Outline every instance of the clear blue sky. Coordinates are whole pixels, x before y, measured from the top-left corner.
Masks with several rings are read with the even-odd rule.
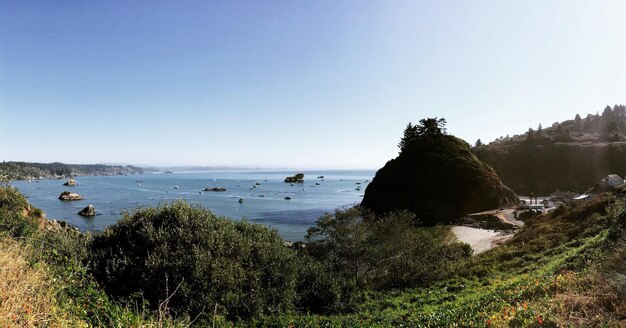
[[[319,168],[378,168],[397,154],[397,144],[407,123],[426,117],[446,117],[449,131],[473,144],[478,137],[485,141],[549,124],[604,109],[607,104],[626,103],[626,1],[362,1],[19,1],[0,1],[0,160],[81,163],[121,162],[139,164],[173,164]]]

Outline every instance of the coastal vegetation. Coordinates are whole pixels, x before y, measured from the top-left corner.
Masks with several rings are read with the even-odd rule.
[[[303,243],[285,244],[275,231],[263,226],[216,217],[206,210],[182,201],[125,214],[118,224],[101,233],[84,235],[68,226],[43,219],[42,213],[30,206],[24,197],[9,186],[0,190],[0,220],[2,247],[0,256],[10,257],[26,276],[20,282],[39,292],[29,307],[10,296],[0,306],[0,311],[9,311],[10,324],[35,323],[29,313],[44,311],[47,322],[103,326],[214,325],[221,326],[304,326],[381,326],[398,325],[421,326],[532,326],[622,324],[624,319],[618,310],[626,308],[622,276],[626,271],[619,263],[626,253],[624,237],[626,213],[621,189],[597,196],[591,201],[566,205],[548,214],[528,218],[514,238],[498,248],[473,256],[468,246],[455,241],[446,227],[420,227],[412,213],[394,212],[380,218],[361,208],[348,208],[320,218]],[[20,293],[14,282],[3,291]],[[0,274],[13,275],[9,268],[0,270]]]
[[[266,226],[221,218],[202,208],[180,201],[155,208],[140,209],[132,213],[125,213],[117,223],[101,233],[94,236],[90,243],[89,267],[95,278],[102,283],[106,291],[117,298],[145,300],[152,309],[157,310],[161,301],[168,300],[168,305],[179,313],[204,321],[217,314],[231,320],[246,320],[259,315],[287,312],[293,309],[296,276],[295,253],[285,246],[280,234]]]

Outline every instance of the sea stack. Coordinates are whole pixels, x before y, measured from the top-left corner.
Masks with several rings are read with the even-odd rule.
[[[468,143],[451,135],[446,135],[440,121],[435,119],[421,120],[422,125],[408,126],[400,145],[401,151],[398,157],[389,161],[376,174],[372,182],[367,186],[361,205],[379,214],[400,210],[409,210],[425,225],[432,225],[449,222],[472,213],[495,209],[506,206],[519,204],[519,199],[512,190],[505,186],[492,168],[478,159],[473,153]]]
[[[92,204],[89,204],[88,206],[84,208],[79,212],[78,213],[79,215],[88,217],[97,215],[94,207]]]
[[[70,178],[62,185],[67,186],[76,186],[76,180],[74,178]]]
[[[83,196],[79,195],[80,194],[73,193],[69,191],[65,191],[61,193],[61,194],[58,198],[59,200],[70,201],[74,201],[83,200]]]
[[[226,189],[222,187],[220,187],[208,188],[208,187],[203,190],[203,191],[208,192],[210,191],[215,192],[222,192],[226,191]]]
[[[304,174],[302,173],[297,173],[297,174],[293,176],[289,176],[285,178],[284,182],[292,183],[293,182],[303,183],[304,181]]]

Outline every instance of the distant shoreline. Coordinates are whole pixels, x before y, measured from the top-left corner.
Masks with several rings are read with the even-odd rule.
[[[45,163],[10,161],[0,163],[0,180],[17,181],[27,180],[60,179],[67,179],[71,177],[110,176],[118,176],[140,174],[157,174],[169,171],[176,173],[228,172],[321,172],[361,171],[368,172],[378,170],[364,168],[360,169],[342,168],[271,168],[249,167],[231,167],[223,166],[219,167],[197,166],[144,166],[105,164],[83,164]]]
[[[146,169],[129,165],[125,166],[116,166],[100,164],[75,164],[53,163],[10,162],[2,162],[0,165],[0,180],[12,181],[25,180],[62,179],[66,179],[72,177],[129,175],[150,172]]]

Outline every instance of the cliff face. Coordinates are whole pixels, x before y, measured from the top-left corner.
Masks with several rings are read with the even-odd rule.
[[[405,150],[395,159],[391,160],[377,172],[375,177],[367,188],[361,205],[378,213],[382,213],[405,209],[414,213],[425,224],[430,225],[455,219],[472,213],[520,203],[514,192],[504,185],[491,167],[477,159],[466,142],[453,136],[442,135],[432,140]]]

